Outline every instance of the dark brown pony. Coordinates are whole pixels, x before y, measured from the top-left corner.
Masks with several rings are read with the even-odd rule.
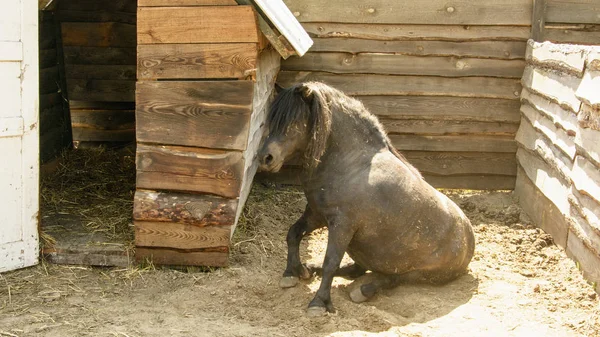
[[[474,237],[470,222],[458,206],[423,180],[419,172],[401,155],[395,150],[377,119],[358,101],[323,83],[309,82],[295,85],[280,92],[273,103],[267,121],[267,134],[258,153],[261,170],[276,172],[292,157],[299,155],[303,166],[302,183],[308,203],[303,215],[289,230],[287,237],[288,249],[287,266],[280,284],[283,288],[296,285],[299,278],[308,279],[314,272],[300,262],[299,245],[302,238],[313,230],[326,226],[328,230],[328,240],[320,287],[309,306],[309,314],[320,314],[326,311],[335,312],[330,297],[333,276],[359,277],[369,270],[376,275],[375,280],[356,289],[349,295],[354,302],[362,302],[373,296],[382,287],[393,287],[404,282],[447,282],[466,272],[474,250]],[[340,263],[345,252],[354,260],[354,264],[340,268]]]

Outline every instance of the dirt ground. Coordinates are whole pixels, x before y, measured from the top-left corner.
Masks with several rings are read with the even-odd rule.
[[[468,274],[445,286],[407,285],[384,291],[367,303],[357,304],[350,301],[348,293],[355,285],[341,278],[334,281],[332,298],[339,312],[318,318],[308,318],[304,311],[321,281],[318,277],[291,289],[280,289],[278,283],[285,264],[285,232],[304,209],[305,201],[301,192],[289,188],[279,189],[255,184],[240,225],[234,237],[230,267],[208,271],[192,268],[177,270],[150,266],[115,269],[41,264],[35,267],[0,275],[0,336],[600,336],[600,315],[597,295],[581,276],[575,264],[554,244],[549,236],[534,228],[521,213],[510,192],[447,192],[466,212],[474,225],[477,240],[476,253]],[[306,262],[316,263],[322,260],[326,241],[326,231],[319,231],[303,242],[302,255]]]

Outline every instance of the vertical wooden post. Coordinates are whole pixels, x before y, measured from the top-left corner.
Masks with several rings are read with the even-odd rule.
[[[545,20],[546,4],[546,0],[534,0],[533,4],[532,19],[532,27],[531,38],[535,41],[540,42],[543,40],[544,32]]]

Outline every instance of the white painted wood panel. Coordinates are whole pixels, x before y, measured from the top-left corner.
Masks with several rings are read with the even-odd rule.
[[[22,199],[22,162],[19,160],[12,160],[21,157],[22,143],[21,134],[17,137],[12,137],[0,138],[0,143],[2,147],[2,154],[5,159],[12,158],[9,160],[0,160],[0,206],[3,210],[0,214],[0,226],[7,227],[0,231],[0,242],[5,243],[10,243],[20,241],[22,236],[22,229],[20,225],[21,221]]]
[[[0,118],[7,117],[16,117],[21,116],[21,81],[20,77],[21,67],[21,62],[0,62],[0,74],[2,74],[0,81],[0,102],[2,102],[2,107],[0,110]],[[0,50],[0,54],[4,54],[1,48]]]
[[[21,35],[21,0],[2,0],[0,3],[2,3],[2,7],[0,11],[0,41],[20,41]],[[30,0],[22,0],[25,1],[32,1]],[[36,16],[37,19],[37,13]]]

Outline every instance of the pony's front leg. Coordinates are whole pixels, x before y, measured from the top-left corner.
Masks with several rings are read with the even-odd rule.
[[[334,221],[328,227],[328,238],[327,247],[322,270],[322,278],[320,286],[315,296],[308,306],[308,316],[316,316],[324,314],[325,311],[333,313],[335,310],[331,300],[331,294],[330,296],[332,282],[354,233],[347,222],[340,222]]]
[[[287,265],[280,283],[280,287],[287,288],[297,285],[299,278],[308,279],[312,276],[312,272],[305,266],[301,263],[299,251],[300,243],[303,237],[318,228],[324,227],[326,223],[322,221],[310,210],[309,206],[307,206],[302,216],[289,229],[286,239],[288,247]]]

